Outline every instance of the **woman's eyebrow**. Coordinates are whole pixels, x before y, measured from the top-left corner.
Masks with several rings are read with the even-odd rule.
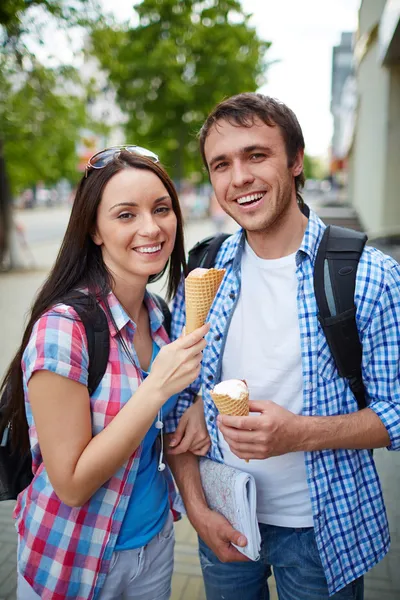
[[[138,204],[132,201],[128,201],[124,202],[121,202],[114,205],[109,209],[109,212],[115,208],[118,207],[126,206],[133,207],[138,207]],[[157,204],[163,201],[167,200],[171,200],[170,196],[168,195],[164,195],[154,200],[154,204]]]

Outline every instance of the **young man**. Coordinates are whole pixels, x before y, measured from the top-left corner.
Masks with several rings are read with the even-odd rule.
[[[207,119],[200,133],[201,152],[219,204],[243,228],[223,243],[215,264],[227,272],[208,318],[211,325],[200,378],[180,396],[176,418],[169,423],[170,432],[176,429],[181,414],[202,390],[206,422],[211,440],[210,458],[252,473],[257,484],[257,511],[263,543],[259,562],[248,562],[231,544],[245,545],[246,541],[222,516],[208,509],[201,486],[197,458],[184,452],[185,444],[179,444],[169,457],[189,518],[200,536],[200,555],[208,600],[237,597],[243,600],[268,599],[267,580],[273,567],[280,600],[363,599],[363,575],[385,555],[389,546],[388,526],[380,486],[369,449],[387,446],[390,450],[400,449],[400,267],[394,260],[367,246],[359,262],[355,295],[357,324],[363,347],[363,374],[369,407],[360,411],[346,380],[339,377],[318,320],[313,285],[313,271],[317,249],[325,226],[313,212],[303,208],[299,192],[304,182],[303,167],[304,139],[294,112],[280,102],[260,94],[243,93],[219,104]],[[246,379],[250,390],[250,417],[218,416],[209,392],[219,381],[232,378]],[[173,335],[179,336],[185,321],[183,285],[174,304]]]

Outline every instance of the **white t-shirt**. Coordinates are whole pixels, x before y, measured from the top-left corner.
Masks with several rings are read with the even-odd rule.
[[[303,397],[303,384],[300,339],[297,305],[297,284],[295,254],[278,259],[269,260],[259,259],[246,241],[241,264],[241,292],[230,325],[223,357],[221,379],[245,379],[249,388],[250,400],[271,400],[296,414],[302,413]],[[257,491],[257,514],[260,522],[279,526],[294,527],[313,527],[312,510],[306,476],[304,452],[297,452],[262,460],[252,460],[248,463],[236,457],[230,450],[221,433],[219,433],[219,441],[225,463],[251,473],[255,476]]]

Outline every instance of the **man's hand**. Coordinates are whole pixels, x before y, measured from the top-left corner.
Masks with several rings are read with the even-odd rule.
[[[300,439],[300,417],[271,401],[254,401],[249,403],[250,412],[258,412],[262,414],[238,417],[225,415],[218,415],[217,422],[220,430],[233,453],[241,459],[263,459],[296,451],[301,449],[299,445]]]
[[[167,454],[175,455],[184,453],[189,451],[198,456],[203,456],[207,454],[210,446],[210,440],[205,422],[202,397],[198,396],[193,404],[185,411],[180,420],[177,428],[174,434],[169,434],[166,438]]]
[[[245,536],[233,528],[231,524],[220,514],[207,508],[206,514],[198,515],[194,515],[193,518],[188,514],[190,520],[200,537],[213,552],[221,562],[232,562],[234,561],[247,562],[250,561],[231,544],[234,544],[243,547],[247,545],[247,540]]]

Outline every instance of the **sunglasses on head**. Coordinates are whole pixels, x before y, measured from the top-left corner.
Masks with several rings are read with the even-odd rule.
[[[104,149],[96,153],[89,159],[85,169],[85,176],[87,176],[89,169],[99,169],[103,168],[115,158],[118,157],[121,151],[125,151],[147,158],[155,163],[159,162],[158,156],[154,153],[146,148],[134,145],[123,145],[119,146],[115,146]]]

